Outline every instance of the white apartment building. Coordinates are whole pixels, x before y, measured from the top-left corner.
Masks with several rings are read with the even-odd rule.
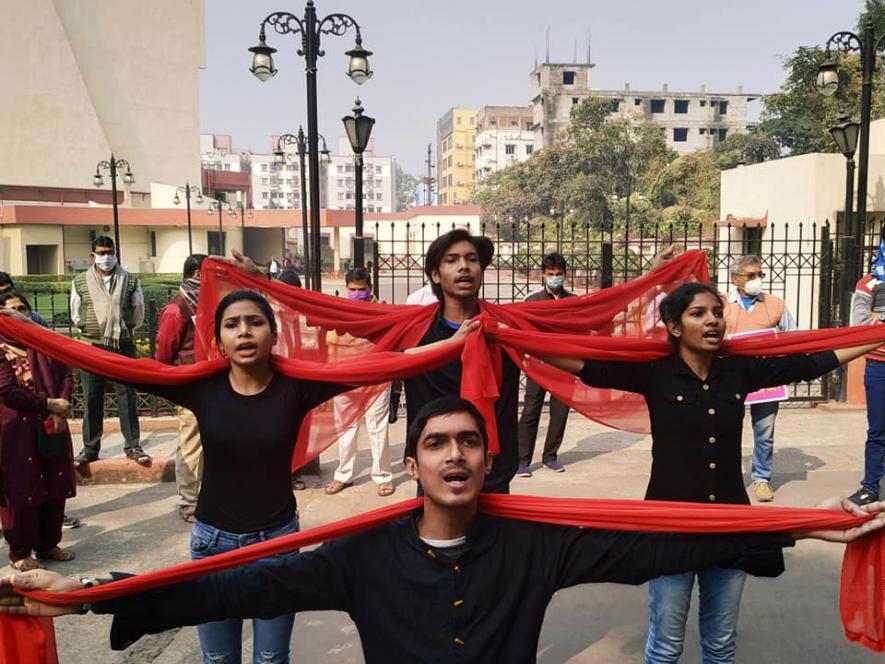
[[[200,134],[200,152],[201,166],[203,170],[213,170],[233,172],[245,172],[248,167],[248,155],[235,152],[232,147],[231,137],[228,135]]]
[[[396,162],[394,157],[375,155],[375,141],[371,138],[363,156],[363,208],[366,213],[388,213],[395,211],[396,171]],[[354,157],[348,140],[342,136],[338,141],[336,153],[331,155],[331,160],[326,169],[325,180],[326,190],[323,207],[332,210],[354,210],[355,203]]]
[[[513,164],[524,161],[530,157],[534,149],[533,115],[531,106],[485,106],[478,111],[476,123],[476,137],[474,145],[475,158],[474,163],[474,178],[477,185],[490,174]]]
[[[539,149],[552,144],[558,132],[568,127],[572,108],[588,97],[611,99],[613,115],[638,120],[648,119],[665,128],[668,146],[682,154],[712,147],[732,133],[745,133],[752,124],[748,119],[748,104],[761,96],[745,93],[740,85],[734,93],[709,93],[703,85],[698,92],[671,92],[666,84],[659,91],[633,91],[627,83],[622,90],[599,90],[591,88],[591,75],[592,63],[572,63],[562,64],[546,63],[535,67],[530,76],[530,95],[533,112],[534,148]]]

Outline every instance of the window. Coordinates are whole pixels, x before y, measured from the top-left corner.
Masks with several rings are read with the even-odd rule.
[[[260,193],[262,194],[261,195],[263,200],[267,200],[269,197],[269,192],[265,191]]]
[[[262,178],[261,181],[262,185],[267,185],[268,183],[268,178]]]
[[[383,173],[383,169],[382,166],[375,166],[375,173],[377,174],[381,174]]]
[[[505,144],[505,154],[508,155],[515,155],[516,151],[516,145],[514,144]]]
[[[652,99],[650,106],[651,113],[659,114],[665,112],[665,99]]]
[[[224,170],[226,171],[230,171],[231,169],[231,164],[227,163],[225,163],[224,166]]]
[[[456,124],[460,125],[461,123],[462,125],[462,119],[459,115],[456,119]]]
[[[673,142],[686,142],[688,135],[688,128],[673,128]]]
[[[572,105],[577,105],[579,102],[580,101],[578,97],[572,97]]]
[[[704,128],[699,128],[699,135],[705,135],[706,131],[706,129]]]
[[[470,117],[469,119],[469,123],[470,125],[474,125],[475,123],[475,117]]]
[[[718,130],[718,137],[719,141],[723,141],[727,138],[728,129],[722,128]]]
[[[344,171],[344,166],[342,165],[337,165],[337,172],[339,173],[343,173]]]
[[[354,197],[354,193],[352,192],[346,192],[346,199],[349,200],[353,199]]]
[[[642,105],[642,99],[640,98],[634,98],[634,106],[638,106]]]
[[[266,164],[261,164],[261,172],[267,172],[268,170],[268,165]]]
[[[700,100],[699,102],[699,106],[701,107],[705,107],[707,103],[707,101],[705,100]]]
[[[348,174],[349,173],[353,172],[354,168],[352,164],[348,164],[345,166],[345,170]]]
[[[719,106],[719,113],[725,115],[723,114],[727,114],[728,105],[728,101],[720,101],[718,102]]]
[[[742,232],[742,252],[744,255],[751,254],[760,255],[762,252],[762,227],[757,226],[753,228],[744,228]]]
[[[380,180],[376,179],[375,181],[374,179],[374,186],[377,187],[381,187],[383,183],[382,184],[382,180]]]
[[[679,114],[687,114],[689,109],[689,100],[678,100],[678,99],[674,101],[674,113]]]
[[[150,257],[157,257],[157,236],[155,231],[149,231]]]
[[[610,106],[609,111],[612,113],[618,113],[619,109],[622,99],[611,99],[610,102]]]
[[[526,155],[531,155],[533,152],[533,145],[529,144],[525,145],[525,151]]]
[[[527,121],[526,124],[525,128],[527,131],[531,131],[533,128],[533,124],[531,121]]]
[[[573,85],[575,82],[575,71],[563,71],[562,76],[562,83],[565,85]]]
[[[343,178],[339,178],[338,180],[337,178],[337,184],[340,188],[341,187],[345,186],[345,181]]]
[[[376,201],[380,201],[383,199],[383,195],[380,193],[376,193],[375,195],[375,199]]]

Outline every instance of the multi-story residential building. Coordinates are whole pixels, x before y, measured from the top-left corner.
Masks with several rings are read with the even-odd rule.
[[[471,198],[474,191],[474,175],[476,124],[477,110],[453,106],[437,121],[437,150],[438,160],[437,171],[438,187],[437,202],[441,205],[463,204]]]
[[[363,208],[365,212],[389,213],[395,211],[396,173],[396,161],[392,156],[375,155],[375,140],[371,138],[363,155]],[[342,137],[338,141],[336,154],[331,155],[331,160],[327,168],[325,182],[325,208],[333,210],[353,210],[355,206],[354,158],[349,141]]]
[[[485,106],[477,113],[475,144],[475,163],[474,180],[477,185],[488,175],[515,163],[524,161],[530,157],[534,150],[533,113],[531,106]]]
[[[613,115],[634,119],[650,119],[665,129],[668,146],[681,153],[685,153],[712,147],[732,133],[745,133],[752,124],[748,119],[748,104],[759,98],[759,94],[746,94],[739,85],[734,93],[719,93],[707,92],[705,87],[693,92],[672,92],[665,83],[659,91],[632,91],[628,83],[622,90],[599,90],[591,88],[591,75],[592,63],[575,63],[563,64],[545,63],[535,67],[530,76],[530,95],[533,112],[535,149],[552,145],[558,132],[568,127],[572,108],[588,97],[611,99]]]

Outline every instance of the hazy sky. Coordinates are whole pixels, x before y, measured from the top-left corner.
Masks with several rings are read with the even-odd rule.
[[[571,62],[577,39],[579,59],[585,58],[588,29],[592,35],[593,88],[622,88],[625,82],[638,89],[695,90],[703,83],[710,92],[728,92],[743,84],[745,92],[767,93],[777,90],[783,78],[782,59],[800,45],[822,45],[834,31],[854,28],[863,0],[748,0],[711,3],[706,0],[433,0],[316,0],[319,16],[341,11],[354,17],[362,28],[364,46],[375,53],[370,62],[375,75],[361,87],[347,79],[345,51],[353,46],[353,31],[342,37],[324,36],[318,75],[319,129],[334,145],[343,133],[341,121],[359,94],[368,114],[375,118],[376,152],[395,156],[409,173],[422,170],[428,142],[435,142],[435,121],[451,106],[477,107],[488,104],[528,104],[528,76],[536,59],[544,61],[545,29],[550,28],[550,61]],[[262,84],[248,71],[260,21],[275,10],[303,15],[304,1],[285,3],[275,0],[206,0],[206,69],[200,72],[201,132],[232,135],[235,148],[268,152],[270,135],[294,130],[306,120],[304,60],[295,54],[301,40],[290,35],[268,35],[268,43],[276,48],[277,77]]]

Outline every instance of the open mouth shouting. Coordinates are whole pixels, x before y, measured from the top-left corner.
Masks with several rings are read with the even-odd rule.
[[[443,480],[452,490],[459,491],[467,488],[471,472],[462,467],[446,470],[442,475]]]
[[[257,352],[257,345],[253,342],[246,341],[236,344],[235,351],[240,358],[246,358],[253,357]]]

